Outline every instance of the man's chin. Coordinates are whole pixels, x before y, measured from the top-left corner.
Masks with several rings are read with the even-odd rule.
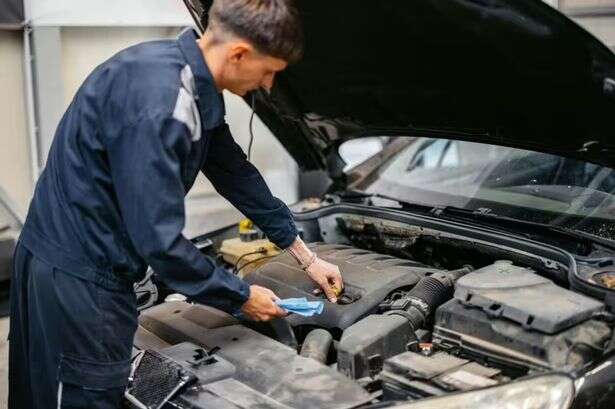
[[[227,90],[234,94],[242,97],[246,95],[249,91],[250,90],[240,89],[229,89]]]

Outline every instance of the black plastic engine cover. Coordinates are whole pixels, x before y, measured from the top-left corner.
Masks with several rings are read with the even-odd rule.
[[[299,355],[295,349],[248,328],[228,314],[210,307],[182,302],[166,302],[143,311],[140,315],[135,344],[136,348],[154,350],[182,365],[198,378],[197,384],[182,390],[173,400],[175,408],[212,409],[264,408],[271,409],[349,409],[361,407],[373,399],[361,386],[334,369],[313,359]],[[214,354],[215,361],[202,361],[203,354],[195,353],[195,347],[200,347],[211,353],[215,346],[219,348]]]
[[[602,347],[611,335],[611,331],[606,323],[593,319],[585,321],[557,334],[546,334],[526,328],[506,318],[496,318],[487,314],[479,308],[466,306],[454,299],[437,308],[432,342],[443,349],[452,349],[465,354],[482,358],[492,363],[519,368],[543,370],[548,369],[562,369],[567,370],[580,367],[594,359],[600,354]]]
[[[464,305],[480,308],[492,317],[502,317],[513,321],[528,329],[542,332],[548,334],[556,334],[588,319],[595,313],[604,309],[604,304],[596,300],[575,292],[567,290],[556,285],[550,280],[536,274],[533,270],[515,265],[508,261],[499,261],[494,264],[475,271],[459,279],[456,284],[455,298]]]
[[[334,328],[345,329],[377,308],[378,304],[390,293],[398,288],[415,285],[426,274],[438,271],[418,263],[351,247],[344,245],[310,244],[311,249],[323,259],[338,266],[343,276],[345,287],[344,292],[336,305],[326,301],[323,314],[310,317],[304,317],[292,314],[287,319],[292,326],[305,325],[315,325],[329,329]],[[317,285],[312,282],[291,255],[283,252],[245,278],[248,283],[260,285],[272,289],[280,298],[305,297],[311,300],[324,299],[324,296],[317,297],[312,294]]]

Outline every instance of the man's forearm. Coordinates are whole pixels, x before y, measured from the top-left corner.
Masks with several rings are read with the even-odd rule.
[[[272,242],[282,248],[289,248],[298,233],[294,224],[292,214],[286,205],[272,194],[262,176],[256,167],[247,160],[246,156],[234,140],[227,125],[225,124],[215,130],[216,137],[215,143],[210,144],[207,158],[203,164],[202,170],[205,175],[212,183],[217,191],[222,195],[247,217],[253,221],[267,236]]]

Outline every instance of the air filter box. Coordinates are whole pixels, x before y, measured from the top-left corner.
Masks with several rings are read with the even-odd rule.
[[[547,334],[555,334],[560,332],[590,318],[594,313],[604,308],[602,303],[586,296],[565,289],[556,285],[550,280],[536,274],[531,269],[515,266],[509,261],[499,261],[494,264],[475,271],[460,278],[456,283],[455,298],[461,303],[468,306],[480,308],[491,317],[502,317],[515,322],[527,329],[541,332]]]

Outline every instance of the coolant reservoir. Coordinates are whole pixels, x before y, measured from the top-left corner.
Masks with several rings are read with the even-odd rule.
[[[228,239],[223,241],[221,246],[220,251],[225,261],[235,266],[235,269],[241,278],[252,272],[260,266],[267,262],[270,258],[280,253],[280,249],[275,245],[266,239],[262,239],[245,242],[238,238]]]
[[[251,222],[247,219],[240,222],[239,227],[239,231],[240,237],[224,240],[221,245],[220,251],[225,261],[235,266],[235,270],[240,277],[244,277],[265,263],[271,258],[279,254],[280,250],[277,246],[266,239],[257,239],[253,233],[255,230]]]

